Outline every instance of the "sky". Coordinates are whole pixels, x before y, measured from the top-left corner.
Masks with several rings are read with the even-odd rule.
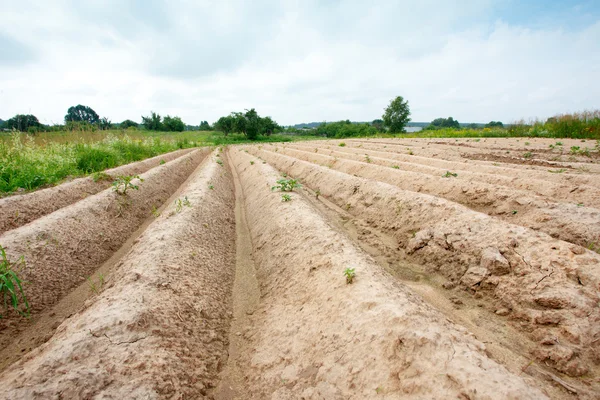
[[[138,121],[153,110],[163,115],[180,116],[186,123],[196,125],[205,119],[211,123],[231,112],[252,108],[284,125],[315,121],[369,121],[380,118],[386,105],[397,95],[409,101],[413,122],[451,116],[461,122],[517,121],[600,108],[600,0],[563,1],[543,0],[368,1],[323,0],[271,1],[183,0],[177,1],[127,0],[0,0],[0,117],[5,120],[17,114],[35,114],[43,124],[62,123],[68,107],[79,104],[90,106],[102,117],[118,122],[128,119]]]

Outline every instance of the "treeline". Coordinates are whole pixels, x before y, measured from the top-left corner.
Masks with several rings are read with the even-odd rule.
[[[64,124],[47,125],[40,123],[38,119],[35,115],[27,114],[18,114],[6,121],[0,120],[0,129],[7,130],[14,130],[34,134],[38,132],[73,131],[88,131],[118,129],[143,129],[157,131],[163,131],[180,132],[186,130],[195,130],[208,131],[214,128],[206,121],[202,121],[199,126],[187,125],[177,116],[169,116],[161,117],[160,114],[153,112],[148,116],[141,116],[141,123],[128,119],[120,123],[114,123],[105,117],[100,117],[98,113],[89,106],[77,105],[69,108],[64,118]]]

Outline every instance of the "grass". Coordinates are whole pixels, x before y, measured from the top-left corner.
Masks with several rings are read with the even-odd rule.
[[[27,317],[30,315],[30,310],[28,302],[22,287],[22,282],[14,268],[16,265],[9,260],[3,247],[0,245],[0,293],[3,299],[4,307],[7,311],[11,307],[20,314]],[[25,263],[22,256],[16,264],[23,266]],[[22,309],[24,306],[24,312]],[[1,313],[0,318],[2,318]]]

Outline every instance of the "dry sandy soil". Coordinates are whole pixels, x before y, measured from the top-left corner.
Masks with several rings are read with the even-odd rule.
[[[0,397],[14,399],[194,399],[450,399],[594,399],[600,397],[600,167],[595,142],[533,139],[372,139],[243,146],[175,153],[164,166],[157,160],[127,167],[144,177],[139,190],[120,197],[104,184],[81,180],[0,202],[0,243],[14,260],[23,255],[27,264],[21,271],[32,308],[30,320],[6,312],[0,324]],[[293,191],[288,202],[272,187],[282,178],[297,178],[303,185]],[[355,279],[348,285],[343,273],[346,268],[355,269]],[[21,223],[10,218],[16,209],[28,217]],[[569,151],[574,146],[591,148],[590,155]]]

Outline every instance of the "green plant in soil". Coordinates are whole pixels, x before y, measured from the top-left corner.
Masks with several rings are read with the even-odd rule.
[[[315,192],[315,196],[317,200],[321,194],[320,190],[318,188]]]
[[[223,166],[223,161],[220,159],[218,157],[216,161],[219,165]]]
[[[117,194],[122,195],[126,195],[128,190],[132,189],[133,190],[139,190],[139,186],[132,183],[132,179],[139,179],[140,183],[141,182],[145,181],[137,175],[135,176],[118,176],[113,183],[113,189]]]
[[[346,268],[344,271],[344,275],[346,279],[346,283],[348,284],[352,284],[354,279],[356,275],[355,270],[354,268]]]
[[[14,269],[15,264],[10,261],[7,256],[4,248],[0,245],[0,293],[3,299],[4,307],[7,311],[11,307],[16,311],[23,316],[30,317],[30,312],[29,304],[23,290],[22,283],[23,283]],[[25,266],[24,259],[22,256],[17,263],[17,265]],[[25,310],[22,310],[22,305]],[[1,313],[0,318],[2,318]]]
[[[255,162],[254,161],[250,161],[250,164],[253,165],[254,165]]]
[[[337,146],[341,147],[345,147],[346,146],[345,142],[342,142]]]
[[[282,194],[281,196],[282,202],[288,202],[292,200],[291,196],[288,194]]]
[[[186,195],[183,200],[180,198],[178,198],[175,202],[176,209],[175,211],[176,213],[180,213],[182,210],[184,206],[191,207],[191,203]]]
[[[100,273],[98,275],[98,284],[97,284],[93,281],[91,277],[87,279],[90,289],[93,293],[97,294],[102,287],[104,283],[104,275]]]
[[[160,163],[158,164],[163,165],[166,163],[165,160],[160,160]]]
[[[271,189],[272,191],[277,190],[279,190],[285,192],[290,192],[294,190],[295,188],[299,188],[303,186],[295,179],[280,179],[276,181],[277,185],[273,186]]]
[[[157,218],[161,215],[157,208],[153,204],[152,210],[151,212],[154,217]]]
[[[532,153],[531,152],[528,152],[524,153],[523,157],[526,159],[530,159],[532,157]]]
[[[367,163],[371,163],[372,161],[369,155],[367,153],[365,156],[365,159]]]
[[[441,176],[444,178],[457,177],[458,175],[457,173],[453,173],[453,172],[448,171],[443,175]]]
[[[392,168],[394,169],[398,169],[401,168],[397,165],[393,165]]]

